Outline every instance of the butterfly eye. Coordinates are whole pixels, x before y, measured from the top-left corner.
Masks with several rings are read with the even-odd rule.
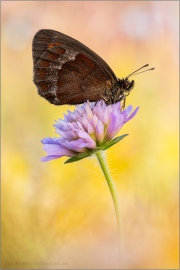
[[[125,79],[123,85],[124,90],[128,90],[130,83],[127,79]]]

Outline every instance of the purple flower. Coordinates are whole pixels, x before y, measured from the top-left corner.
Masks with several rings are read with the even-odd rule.
[[[55,123],[56,133],[61,136],[58,138],[46,138],[41,141],[44,145],[44,149],[47,153],[47,156],[42,158],[41,161],[47,161],[65,156],[71,157],[68,162],[73,162],[93,154],[97,151],[106,149],[110,147],[119,141],[128,134],[113,139],[116,134],[120,131],[124,124],[134,117],[137,112],[139,108],[136,108],[131,114],[132,106],[129,106],[121,112],[121,106],[120,102],[110,105],[106,105],[104,101],[102,100],[95,103],[91,103],[88,101],[81,105],[77,105],[73,113],[69,111],[64,117],[64,120],[60,119]]]

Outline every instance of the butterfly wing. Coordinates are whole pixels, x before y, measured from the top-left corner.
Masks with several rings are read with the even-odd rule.
[[[56,105],[67,104],[78,104],[87,100],[94,101],[100,100],[105,92],[110,89],[117,80],[116,76],[106,62],[90,49],[78,41],[68,36],[53,30],[40,30],[35,34],[33,41],[33,52],[34,74],[34,82],[38,89],[38,93],[52,103]]]

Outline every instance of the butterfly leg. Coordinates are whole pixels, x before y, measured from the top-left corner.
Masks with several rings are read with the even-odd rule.
[[[125,108],[126,100],[126,96],[124,96],[121,101],[122,101],[121,106],[121,110],[124,110]]]
[[[108,101],[107,97],[106,97],[102,95],[101,96],[103,100],[104,100],[107,105]]]

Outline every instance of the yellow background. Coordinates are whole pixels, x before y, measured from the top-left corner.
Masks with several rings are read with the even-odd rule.
[[[126,124],[119,134],[130,133],[128,137],[107,151],[107,160],[119,193],[124,234],[125,253],[121,261],[121,269],[178,269],[178,147],[178,99],[179,53],[178,49],[179,35],[178,31],[179,5],[178,1],[152,1],[90,2],[18,1],[2,1],[1,5],[2,39],[2,181],[2,269],[49,269],[100,269],[117,268],[116,239],[117,230],[114,210],[111,196],[102,174],[94,158],[86,159],[76,163],[64,165],[66,157],[42,164],[39,159],[45,155],[40,139],[54,135],[54,119],[62,118],[67,109],[73,110],[74,106],[53,106],[37,94],[36,88],[32,81],[32,38],[39,29],[53,29],[74,37],[92,49],[107,62],[120,79],[148,62],[157,69],[134,77],[136,85],[127,100],[127,104],[131,104],[135,107],[140,106],[140,110],[133,120]]]

